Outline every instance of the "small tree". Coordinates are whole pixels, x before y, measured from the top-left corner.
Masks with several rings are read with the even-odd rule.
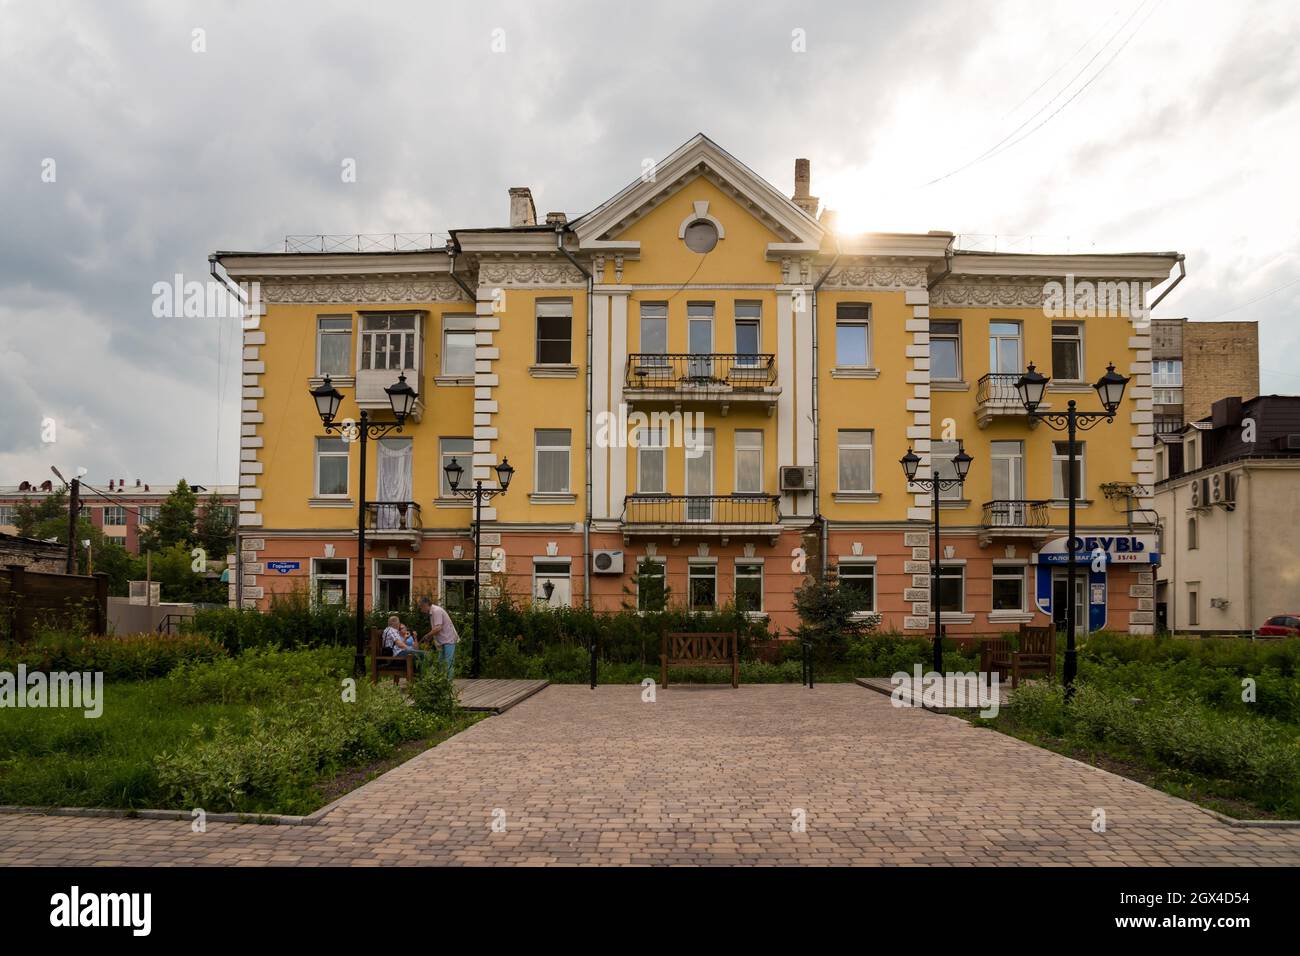
[[[795,608],[801,622],[794,635],[810,645],[814,653],[823,660],[839,658],[843,655],[852,639],[870,633],[877,625],[879,618],[873,615],[864,616],[860,613],[861,595],[857,588],[842,586],[836,577],[829,577],[825,580],[810,576],[795,592]]]
[[[207,497],[198,512],[194,532],[194,542],[205,551],[209,561],[224,561],[233,548],[234,542],[234,531],[232,523],[227,519],[221,498],[214,492]]]
[[[159,508],[159,517],[140,535],[140,552],[166,550],[177,544],[184,544],[193,540],[195,533],[197,497],[185,480],[181,479]],[[225,551],[218,556],[224,560]]]

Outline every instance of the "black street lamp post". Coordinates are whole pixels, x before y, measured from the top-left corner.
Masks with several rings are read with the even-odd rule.
[[[1101,412],[1077,411],[1075,399],[1068,400],[1066,412],[1040,412],[1038,407],[1042,401],[1049,378],[1036,371],[1031,362],[1015,386],[1031,422],[1042,421],[1055,431],[1066,431],[1068,441],[1067,480],[1068,508],[1066,615],[1066,646],[1064,662],[1063,681],[1067,696],[1073,693],[1073,683],[1077,673],[1077,653],[1075,637],[1075,584],[1077,563],[1075,546],[1076,530],[1076,503],[1079,492],[1076,465],[1076,432],[1089,430],[1101,421],[1113,422],[1129,379],[1115,371],[1113,363],[1108,364],[1107,372],[1093,385],[1105,410]]]
[[[418,394],[407,382],[403,372],[395,384],[385,388],[396,422],[370,422],[368,409],[361,409],[358,423],[347,420],[339,422],[336,418],[343,396],[332,384],[330,376],[325,376],[323,383],[310,391],[325,430],[327,434],[339,433],[345,442],[358,441],[360,449],[357,530],[358,541],[355,638],[356,648],[355,671],[359,675],[364,673],[366,652],[365,629],[365,598],[366,488],[367,445],[370,438],[380,439],[392,431],[402,432],[404,421],[414,407]]]
[[[942,557],[940,547],[940,492],[964,485],[973,458],[959,444],[959,452],[952,460],[956,478],[939,478],[937,468],[933,468],[931,478],[916,478],[921,459],[909,448],[907,454],[900,460],[909,484],[932,491],[933,498],[934,560],[932,568],[931,600],[935,615],[933,657],[933,672],[943,674],[942,651],[942,634],[940,588],[940,569]]]
[[[505,457],[499,465],[493,466],[497,476],[499,488],[484,487],[481,479],[475,479],[472,487],[461,489],[460,484],[465,470],[454,456],[444,469],[450,487],[454,495],[474,501],[474,558],[475,566],[471,678],[478,678],[480,673],[480,630],[479,617],[481,568],[480,551],[481,510],[482,501],[507,492],[514,470]]]

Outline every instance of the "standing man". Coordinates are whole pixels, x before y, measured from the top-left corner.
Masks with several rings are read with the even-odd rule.
[[[439,660],[445,664],[448,680],[454,677],[454,658],[456,646],[459,640],[458,634],[449,615],[442,607],[435,604],[427,597],[422,597],[419,602],[420,612],[428,614],[430,621],[430,630],[423,638],[433,640]]]

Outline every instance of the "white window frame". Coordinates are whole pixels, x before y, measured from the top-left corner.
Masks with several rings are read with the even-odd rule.
[[[647,426],[638,430],[638,441],[636,454],[637,470],[637,494],[667,494],[666,453],[666,437],[663,430]],[[645,458],[655,456],[659,461],[659,471],[661,480],[658,487],[650,487],[646,480]]]
[[[536,300],[534,310],[535,364],[542,366],[563,367],[574,364],[574,343],[573,298],[542,298]],[[541,322],[542,318],[568,318],[568,358],[561,362],[544,362],[541,355],[543,340],[549,343],[562,341],[557,338],[548,338],[544,340],[541,334]]]
[[[687,599],[687,607],[689,611],[694,612],[700,611],[707,612],[716,611],[719,606],[717,563],[713,561],[704,561],[691,559],[688,564]],[[713,605],[697,607],[694,603],[694,591],[691,583],[697,578],[711,578],[713,582]],[[707,570],[708,574],[696,572]]]
[[[759,363],[759,356],[762,352],[762,305],[761,301],[741,300],[734,303],[735,347],[736,358],[734,363],[738,367],[757,367]],[[739,333],[742,326],[747,327],[751,325],[755,328],[755,349],[753,353],[742,353],[740,349]]]
[[[870,303],[860,302],[837,302],[835,323],[836,333],[836,368],[867,369],[873,368],[873,355],[872,324],[873,310]],[[839,351],[839,331],[842,326],[862,329],[865,362],[861,363],[848,363],[843,361]],[[840,311],[846,308],[862,308],[866,310],[866,317],[842,316]]]
[[[534,429],[534,493],[543,495],[550,494],[571,494],[572,464],[572,450],[573,434],[571,429],[548,429]],[[565,460],[566,464],[564,485],[563,489],[541,489],[539,485],[541,472],[540,463],[542,453],[553,454],[562,450],[565,454]],[[538,442],[542,432],[564,432],[568,434],[568,442],[564,445],[543,445]]]
[[[15,518],[15,507],[8,505],[0,505],[0,526],[14,526]]]
[[[668,354],[669,328],[668,305],[667,301],[647,301],[639,303],[638,347],[642,354],[664,355]],[[648,322],[662,323],[663,329],[663,350],[648,347],[646,343],[646,326]],[[643,360],[644,364],[652,364],[647,360]]]
[[[412,559],[406,558],[372,557],[371,562],[371,580],[372,584],[370,596],[372,610],[380,609],[379,600],[381,589],[380,581],[399,580],[406,580],[408,596],[413,603],[415,600],[413,566]],[[381,562],[396,562],[401,561],[406,563],[406,575],[385,573],[381,574],[379,569]]]
[[[347,499],[350,495],[350,443],[336,436],[317,436],[313,448],[313,488],[315,497],[325,499]],[[322,458],[342,458],[346,460],[345,471],[345,490],[341,493],[322,493],[320,484]],[[322,453],[321,446],[322,441],[337,442],[341,444],[343,452],[331,451]]]
[[[852,493],[874,493],[874,429],[846,428],[837,430],[837,460],[836,464],[837,490],[841,492]],[[845,451],[860,451],[865,449],[868,455],[867,488],[846,488],[842,486],[843,471],[841,460]],[[845,433],[864,434],[868,436],[866,444],[854,443],[845,445],[844,437]]]
[[[739,584],[742,579],[749,580],[758,579],[758,607],[745,609],[745,613],[756,614],[762,614],[766,612],[765,599],[765,568],[764,563],[761,559],[737,557],[733,563],[733,601],[739,608]],[[757,568],[757,574],[749,573],[741,574],[741,567]]]
[[[420,324],[420,314],[409,311],[365,312],[360,314],[359,333],[357,337],[358,360],[357,367],[359,371],[391,371],[396,372],[418,369],[421,355]],[[395,366],[390,359],[383,367],[373,364],[376,351],[373,344],[381,336],[386,336],[390,343],[394,336],[398,338],[401,361]],[[410,318],[411,329],[366,329],[367,322],[382,319],[390,321],[397,318]],[[386,353],[386,357],[391,357],[393,353],[390,348]],[[411,361],[409,365],[405,362],[409,354]]]
[[[956,469],[952,462],[953,457],[959,453],[962,447],[959,441],[932,440],[930,452],[932,476],[941,479],[957,479]],[[964,485],[958,484],[945,489],[940,489],[939,497],[941,501],[964,501]]]
[[[992,614],[1008,614],[1018,612],[1025,612],[1027,590],[1025,565],[1016,563],[995,561],[992,566],[992,572],[991,577],[994,584],[990,592],[990,606]],[[999,608],[992,606],[996,596],[996,583],[1000,580],[1018,580],[1020,596],[1019,606],[1015,608]]]
[[[989,368],[990,374],[1010,374],[1024,372],[1024,330],[1023,323],[1017,320],[1001,318],[990,319],[989,326]],[[1000,344],[1004,341],[1015,341],[1017,348],[1017,354],[1016,367],[1009,371],[1001,368],[1001,349]],[[1014,326],[1016,331],[1014,335],[993,331],[996,325]]]
[[[444,558],[438,561],[438,597],[440,606],[447,608],[446,585],[448,581],[467,582],[472,588],[476,586],[474,571],[474,558],[465,559]],[[446,570],[447,565],[453,563],[462,563],[470,565],[470,574],[448,574]],[[467,596],[467,607],[469,599],[473,596]]]
[[[440,436],[439,441],[439,496],[443,499],[451,499],[455,497],[452,492],[448,483],[445,468],[453,457],[457,459],[457,463],[462,466],[467,474],[472,474],[473,464],[473,437],[461,436]],[[452,441],[468,443],[467,451],[448,451],[445,444]]]
[[[350,599],[350,590],[352,581],[351,558],[331,558],[315,557],[310,559],[309,573],[310,587],[310,598],[313,605],[319,605],[319,595],[318,582],[322,580],[333,581],[341,581],[343,585],[343,598],[341,603],[335,606],[346,607]],[[318,563],[324,561],[338,561],[343,563],[344,569],[342,573],[321,574],[318,570]]]
[[[571,560],[557,557],[546,558],[534,558],[532,582],[532,593],[533,601],[537,606],[554,608],[563,607],[572,607],[572,575]],[[566,582],[566,586],[561,595],[553,594],[550,602],[546,601],[542,592],[542,583],[547,580]]]
[[[838,569],[838,578],[841,584],[846,576],[854,579],[869,577],[871,585],[869,607],[855,609],[855,613],[871,613],[875,611],[877,602],[877,583],[876,562],[867,560],[840,559]],[[856,571],[867,570],[869,574],[845,574],[850,569]]]
[[[960,319],[944,318],[935,318],[930,321],[930,340],[932,352],[931,365],[932,373],[931,377],[933,381],[944,382],[961,382],[963,373],[962,352],[962,323]],[[952,342],[954,346],[955,372],[952,377],[939,377],[933,373],[933,344],[939,340]],[[950,325],[955,327],[955,331],[943,330],[935,330],[938,325]]]
[[[1084,327],[1083,322],[1053,320],[1051,327],[1052,380],[1063,383],[1083,383],[1086,379]],[[1066,378],[1057,374],[1055,366],[1055,349],[1058,341],[1074,343],[1077,354],[1078,377]]]
[[[1068,501],[1068,440],[1052,442],[1052,481],[1053,501]],[[1076,459],[1079,470],[1079,478],[1076,501],[1087,501],[1086,442],[1076,441],[1078,448]],[[1058,479],[1060,483],[1060,494],[1056,494]],[[1060,451],[1059,446],[1067,446],[1065,453]]]
[[[349,314],[322,314],[317,316],[316,327],[316,353],[315,368],[317,377],[324,377],[327,373],[334,378],[351,377],[355,371],[350,366],[352,355],[353,316]],[[325,336],[347,337],[344,366],[341,370],[328,372],[322,368],[322,346]],[[327,321],[348,323],[346,333],[341,329],[323,329],[321,324]]]
[[[667,608],[668,581],[667,574],[667,562],[664,556],[643,556],[636,559],[636,569],[634,573],[634,580],[636,587],[636,606],[638,613],[657,613]],[[640,582],[642,575],[642,568],[647,565],[654,565],[658,568],[663,584],[662,592],[663,606],[659,608],[646,608],[642,606],[643,595]]]
[[[156,505],[142,505],[137,508],[137,524],[147,526],[156,522],[160,516],[160,506]],[[4,523],[0,520],[0,524]]]
[[[473,377],[475,369],[476,333],[471,329],[443,328],[443,341],[441,371],[442,375],[450,377]],[[449,359],[453,352],[451,344],[452,337],[468,337],[468,355],[469,359],[468,368],[463,370],[454,370],[449,367]],[[464,346],[458,346],[458,351],[463,350]]]
[[[119,505],[108,505],[103,508],[103,525],[117,527],[127,525],[127,508]]]
[[[764,431],[757,429],[737,429],[733,435],[733,452],[734,462],[733,491],[738,494],[763,494],[765,485],[764,466]],[[757,454],[757,469],[758,483],[756,488],[741,488],[741,469],[742,453],[748,455]],[[757,445],[741,446],[741,436],[746,436],[746,441],[751,436],[757,436]]]
[[[1152,365],[1152,385],[1157,386],[1181,388],[1183,384],[1183,364],[1181,359],[1156,359]]]

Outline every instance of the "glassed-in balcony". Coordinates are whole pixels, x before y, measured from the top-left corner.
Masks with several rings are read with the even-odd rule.
[[[631,353],[628,357],[625,375],[624,396],[629,405],[637,403],[707,403],[721,405],[723,414],[732,403],[751,403],[766,407],[771,415],[781,390],[776,384],[775,355],[768,353]]]

